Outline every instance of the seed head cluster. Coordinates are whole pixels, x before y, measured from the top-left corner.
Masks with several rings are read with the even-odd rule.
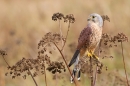
[[[46,69],[54,74],[57,72],[61,73],[63,71],[60,69],[63,69],[64,73],[66,71],[65,66],[63,63],[64,62],[60,62],[56,61],[57,62],[51,62],[48,67],[48,68]]]
[[[58,33],[52,33],[50,32],[48,33],[44,36],[45,37],[41,39],[43,40],[40,40],[39,44],[38,42],[38,50],[39,48],[38,57],[41,58],[44,54],[46,56],[45,61],[46,59],[46,62],[48,65],[47,69],[48,71],[53,73],[54,75],[56,72],[61,73],[63,70],[65,73],[66,68],[65,70],[65,66],[63,62],[55,61],[51,61],[50,56],[47,54],[51,54],[54,52],[52,51],[51,51],[47,48],[52,47],[53,47],[54,44],[59,45],[61,42],[62,39],[64,42],[64,38]],[[41,47],[41,51],[40,49]]]
[[[8,54],[5,52],[6,51],[0,50],[0,55],[4,56]]]
[[[110,22],[110,18],[106,15],[103,15],[101,16],[104,22],[106,20]]]
[[[60,13],[54,13],[52,17],[52,20],[57,21],[58,20],[62,20],[63,18],[64,22],[74,23],[75,22],[75,18],[74,18],[73,14],[71,14],[64,16],[64,14]]]
[[[53,73],[54,75],[56,72],[61,73],[63,70],[65,73],[66,68],[65,70],[65,66],[63,62],[53,61],[52,62],[50,58],[52,58],[48,55],[52,54],[52,51],[48,50],[48,46],[49,47],[53,46],[53,42],[54,43],[58,44],[60,41],[60,40],[64,40],[62,36],[61,38],[61,35],[57,33],[54,33],[54,34],[50,32],[46,34],[45,35],[42,39],[38,44],[38,49],[39,49],[37,58],[35,59],[29,59],[23,58],[20,60],[14,65],[10,67],[8,67],[9,72],[6,73],[7,76],[8,74],[12,76],[13,79],[18,76],[22,76],[25,80],[28,74],[29,75],[30,75],[30,71],[33,71],[33,77],[35,77],[39,74],[44,74],[45,70],[47,70]],[[1,51],[0,53],[3,55],[5,55],[5,53]]]
[[[46,33],[44,37],[43,37],[41,41],[40,39],[40,42],[38,44],[38,50],[42,45],[42,47],[51,46],[52,44],[50,43],[54,43],[59,44],[61,40],[65,41],[64,37],[62,36],[58,33],[53,33],[50,32]],[[46,51],[45,49],[44,51]],[[42,52],[42,51],[41,50],[41,52]]]
[[[101,74],[103,66],[103,64],[95,58],[96,57],[89,59],[91,58],[87,57],[82,57],[84,58],[80,59],[79,64],[81,68],[81,72],[84,73],[92,74],[91,73],[93,72],[93,68],[96,66],[97,66],[97,70],[98,68],[97,73],[100,74]],[[91,60],[92,63],[90,63],[90,59]]]
[[[44,74],[44,70],[45,66],[44,68],[44,62],[43,58],[32,59],[28,59],[22,58],[24,59],[20,60],[14,65],[10,67],[8,67],[9,72],[6,73],[6,75],[10,74],[12,77],[12,79],[18,76],[22,76],[25,80],[26,78],[26,76],[31,74],[30,73],[29,71],[32,70],[33,71],[33,75],[32,73],[33,77],[34,77],[38,75],[38,73]]]
[[[128,42],[128,37],[123,33],[118,33],[117,35],[113,36],[110,35],[106,33],[105,32],[102,36],[101,42],[106,46],[112,47],[114,45],[116,47],[117,47],[117,43],[120,42]]]

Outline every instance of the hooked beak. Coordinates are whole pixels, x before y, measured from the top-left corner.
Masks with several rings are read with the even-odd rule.
[[[88,21],[92,20],[92,17],[90,17],[86,20]]]

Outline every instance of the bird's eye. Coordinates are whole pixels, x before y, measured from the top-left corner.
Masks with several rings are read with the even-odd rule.
[[[92,16],[92,18],[95,18],[95,16]]]

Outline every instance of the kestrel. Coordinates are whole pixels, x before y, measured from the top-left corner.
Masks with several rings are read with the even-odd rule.
[[[87,27],[82,30],[79,37],[78,42],[77,49],[74,54],[68,66],[70,67],[73,63],[76,65],[78,64],[79,58],[80,57],[86,56],[89,57],[93,57],[95,49],[98,45],[100,41],[102,34],[103,21],[102,17],[98,14],[97,13],[93,13],[92,15],[91,13],[87,20],[88,22]],[[75,74],[78,70],[79,71],[78,76],[78,80],[80,80],[80,71],[74,67],[73,72],[73,76],[75,76]],[[95,56],[97,60],[99,58]]]

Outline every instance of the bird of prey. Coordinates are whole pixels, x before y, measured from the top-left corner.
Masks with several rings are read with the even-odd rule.
[[[102,34],[103,21],[102,17],[98,14],[97,13],[93,13],[89,15],[88,20],[87,18],[88,23],[86,27],[87,28],[84,28],[81,32],[79,37],[78,42],[77,48],[68,66],[70,67],[72,64],[77,65],[79,60],[79,57],[87,56],[88,57],[94,57],[98,60],[99,58],[96,56],[94,54],[95,49],[98,45],[100,41]],[[75,74],[78,70],[79,71],[78,76],[78,80],[80,80],[80,71],[74,67],[73,72],[72,76],[73,75],[75,78]],[[71,76],[71,81],[73,80]]]

